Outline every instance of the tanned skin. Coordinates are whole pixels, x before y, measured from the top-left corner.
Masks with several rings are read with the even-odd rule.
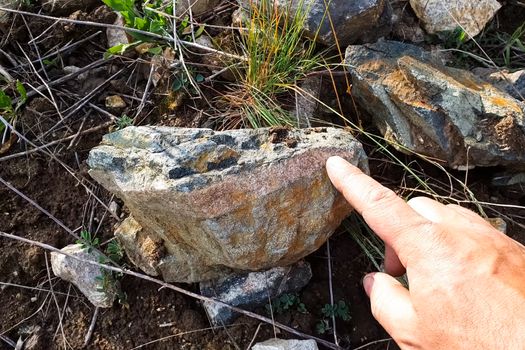
[[[364,219],[370,227],[385,243],[385,273],[377,272],[366,275],[363,282],[366,293],[370,297],[372,314],[403,350],[417,349],[440,350],[463,349],[491,350],[496,349],[525,350],[525,247],[494,228],[481,217],[468,209],[455,205],[444,205],[425,197],[417,197],[406,202],[394,193],[339,157],[331,157],[326,164],[328,174],[333,184]],[[406,271],[410,289],[406,288],[393,277],[403,275]]]

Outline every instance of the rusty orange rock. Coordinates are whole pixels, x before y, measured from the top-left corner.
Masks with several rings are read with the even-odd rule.
[[[292,130],[281,128],[217,132],[207,129],[189,129],[158,127],[130,127],[104,137],[103,143],[91,151],[88,162],[91,176],[124,201],[133,215],[117,229],[116,234],[133,262],[148,274],[162,275],[166,281],[191,282],[206,280],[224,275],[232,271],[253,271],[292,264],[320,247],[352,209],[330,183],[325,170],[325,161],[329,156],[338,155],[368,171],[367,159],[361,146],[350,133],[341,129],[328,128]]]

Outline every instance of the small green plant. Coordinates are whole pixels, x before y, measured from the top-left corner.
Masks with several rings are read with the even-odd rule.
[[[106,5],[121,15],[124,20],[125,26],[131,28],[158,35],[169,37],[172,33],[173,22],[169,18],[173,16],[173,6],[161,0],[157,0],[144,2],[137,2],[134,0],[102,0]],[[122,43],[108,49],[105,56],[107,57],[116,54],[122,54],[131,47],[147,42],[154,42],[159,44],[150,48],[145,51],[152,54],[160,54],[165,43],[162,40],[154,39],[150,36],[132,31],[127,32],[135,40],[131,43]],[[186,40],[199,37],[204,31],[205,27],[202,25],[195,28],[189,23],[189,17],[186,17],[177,23],[177,35],[179,39]]]
[[[339,300],[338,302],[332,305],[330,304],[326,304],[322,307],[321,312],[324,317],[316,324],[316,331],[320,334],[324,334],[331,329],[330,319],[335,318],[340,319],[344,321],[348,321],[351,319],[350,314],[349,308],[344,300]]]
[[[82,230],[80,234],[80,238],[75,243],[80,244],[83,249],[87,249],[89,253],[91,253],[93,249],[98,249],[100,245],[100,241],[98,237],[94,237],[90,232],[86,230]]]
[[[297,294],[286,293],[276,298],[272,299],[271,308],[270,310],[270,305],[267,305],[267,310],[277,314],[282,314],[293,309],[297,310],[299,312],[303,313],[307,313],[306,307],[301,301]]]
[[[116,130],[120,130],[126,127],[133,125],[133,119],[125,114],[122,114],[115,122],[115,126]]]
[[[116,293],[119,303],[127,307],[127,296],[120,286],[120,280],[123,276],[122,273],[118,273],[100,267],[100,275],[95,278],[98,283],[97,290],[107,292],[111,290]],[[111,263],[120,265],[124,256],[124,252],[121,246],[116,240],[112,240],[107,245],[105,251],[106,256],[100,255],[98,261],[101,264],[107,264]],[[80,238],[75,242],[81,245],[82,248],[87,250],[90,254],[95,249],[100,249],[100,241],[98,237],[94,237],[88,230],[82,230],[80,234]]]
[[[5,119],[10,123],[13,124],[16,118],[17,113],[20,108],[27,100],[27,94],[26,90],[24,86],[21,82],[17,80],[15,84],[15,88],[18,95],[18,101],[15,107],[13,107],[13,102],[11,98],[4,90],[0,90],[0,112]],[[3,134],[7,126],[0,122],[0,141],[3,140]]]

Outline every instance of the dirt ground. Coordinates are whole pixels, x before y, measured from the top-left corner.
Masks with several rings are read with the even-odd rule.
[[[247,349],[250,344],[275,336],[287,338],[293,335],[276,331],[272,326],[244,316],[227,328],[211,329],[204,310],[198,301],[146,281],[125,275],[121,282],[122,289],[127,295],[127,307],[116,303],[112,308],[100,310],[91,340],[87,346],[83,346],[95,309],[75,287],[53,276],[49,266],[49,254],[39,248],[5,238],[0,238],[0,334],[16,342],[21,336],[32,349],[165,349],[212,350]],[[0,182],[0,231],[43,242],[59,248],[76,241],[73,237],[34,205],[39,205],[66,226],[79,234],[81,226],[97,233],[103,243],[111,238],[116,221],[94,197],[107,204],[113,197],[89,178],[85,161],[90,149],[99,143],[108,126],[50,146],[48,150],[52,156],[38,152],[15,156],[31,148],[24,142],[19,142],[0,157],[13,156],[10,160],[0,161],[0,177],[29,198],[32,204]],[[398,349],[371,315],[368,301],[361,284],[361,278],[375,267],[343,227],[330,239],[334,300],[345,300],[349,307],[350,321],[337,321],[337,334],[342,348],[374,350]],[[90,102],[97,106],[104,106],[105,97],[114,94],[125,95],[128,106],[121,113],[132,113],[136,110],[148,79],[147,70],[137,57],[122,56],[92,71],[88,80],[69,80],[53,88],[59,104],[65,110],[72,107],[87,94],[96,91]],[[66,122],[60,123],[53,105],[39,97],[32,97],[16,125],[21,133],[34,142],[45,133],[47,142],[74,135],[78,129],[87,130],[110,124],[110,114],[117,112],[80,108]],[[325,245],[306,259],[312,264],[313,278],[299,295],[308,312],[291,311],[276,315],[276,321],[289,325],[299,331],[333,341],[332,330],[323,336],[316,333],[316,325],[322,318],[321,309],[330,299],[327,251]],[[466,180],[478,200],[500,204],[525,205],[524,190],[519,187],[495,187],[490,183],[503,169],[474,169],[468,173],[450,172],[454,176]],[[185,104],[165,118],[166,96],[154,96],[146,101],[144,111],[138,115],[139,124],[153,123],[177,126],[208,126],[205,114],[195,112],[202,102],[185,99]],[[417,187],[415,181],[364,142],[370,157],[372,176],[406,196],[406,188]],[[107,46],[101,35],[59,58],[60,67],[76,65],[82,67],[99,59]],[[413,158],[396,153],[404,162],[421,171],[425,179],[436,191],[446,195],[465,196],[460,189],[449,190],[449,179],[444,173]],[[58,46],[96,33],[98,29],[69,25],[57,25],[50,32],[50,40],[42,43],[42,49]],[[525,219],[518,209],[494,207],[487,209],[487,216],[501,216],[508,222],[508,234],[525,243]],[[110,23],[115,18],[105,10],[98,9],[86,14],[76,14],[75,18]],[[9,40],[27,43],[31,38],[18,17]],[[50,81],[64,76],[63,70],[50,64],[47,71]],[[34,20],[28,24],[38,34],[50,23]],[[179,285],[187,290],[198,292],[198,285]],[[13,348],[0,339],[0,350]],[[14,45],[4,43],[6,50],[17,50]],[[211,97],[219,86],[208,87]],[[266,309],[262,308],[255,311],[268,317]],[[347,97],[343,102],[351,110],[352,104]],[[32,84],[38,85],[38,80],[33,76]],[[28,45],[23,47],[29,52],[33,49]]]

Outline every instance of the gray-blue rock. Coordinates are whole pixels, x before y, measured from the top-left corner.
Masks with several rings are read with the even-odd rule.
[[[203,282],[200,283],[200,290],[202,295],[216,299],[232,306],[236,306],[245,309],[251,309],[268,304],[268,301],[277,297],[285,293],[292,293],[300,290],[308,283],[312,276],[312,272],[310,266],[307,262],[299,262],[295,264],[287,267],[278,267],[265,271],[247,273],[232,275],[218,280]],[[219,304],[207,301],[203,303],[210,320],[214,326],[220,326],[229,324],[239,315],[229,308]]]
[[[525,163],[525,104],[469,72],[444,66],[440,61],[419,47],[398,42],[381,40],[376,43],[357,46],[348,46],[346,53],[346,62],[352,76],[353,96],[358,102],[371,116],[384,137],[401,150],[408,150],[437,159],[454,168],[462,169],[482,166],[511,165],[517,167],[523,167]]]
[[[208,129],[193,129],[158,127],[130,127],[105,136],[101,145],[91,151],[88,160],[90,175],[107,189],[122,199],[132,215],[119,226],[115,233],[131,260],[147,274],[162,275],[166,281],[197,282],[220,277],[235,271],[255,271],[292,264],[319,248],[349,214],[352,209],[329,181],[325,168],[326,158],[337,154],[368,172],[367,160],[361,145],[349,132],[336,128],[288,129],[284,128],[248,129],[219,132]]]

